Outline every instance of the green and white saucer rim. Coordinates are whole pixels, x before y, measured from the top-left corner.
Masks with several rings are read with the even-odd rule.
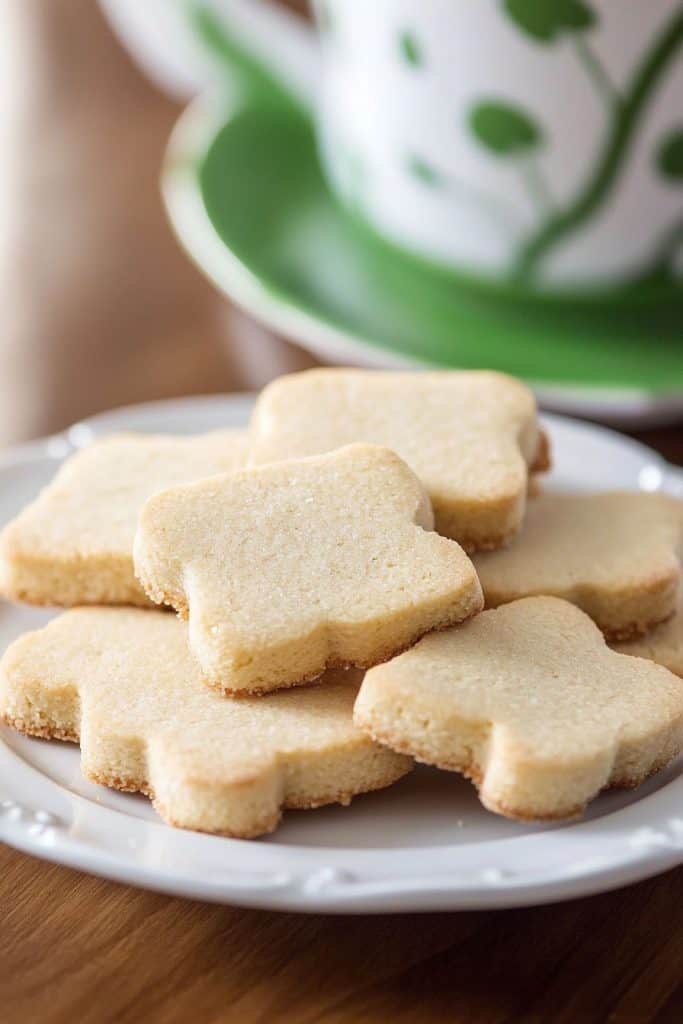
[[[171,225],[180,244],[198,268],[239,307],[288,340],[304,348],[326,362],[387,369],[424,369],[432,364],[391,352],[382,344],[341,328],[300,307],[272,289],[234,253],[217,232],[207,212],[196,172],[197,164],[218,133],[242,107],[242,100],[237,89],[231,98],[225,91],[204,93],[189,104],[176,123],[168,143],[161,175],[162,196]],[[683,392],[660,393],[647,389],[623,388],[584,388],[536,381],[527,378],[542,406],[560,413],[583,416],[622,426],[657,426],[683,416]]]

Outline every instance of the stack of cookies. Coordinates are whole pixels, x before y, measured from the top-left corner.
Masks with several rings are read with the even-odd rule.
[[[683,741],[683,647],[676,606],[680,583],[681,503],[658,494],[535,495],[550,456],[531,392],[517,380],[489,372],[402,374],[320,369],[279,379],[261,394],[248,431],[220,431],[194,438],[117,434],[70,457],[40,497],[5,528],[0,539],[0,590],[9,599],[72,609],[10,645],[0,665],[0,714],[9,725],[30,735],[81,743],[83,773],[98,783],[150,795],[160,814],[173,825],[243,838],[275,829],[284,807],[318,807],[395,783],[419,760],[472,778],[487,809],[532,821],[574,816],[606,786],[634,786],[675,758]]]

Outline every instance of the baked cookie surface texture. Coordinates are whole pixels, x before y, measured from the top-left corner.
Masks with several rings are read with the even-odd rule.
[[[595,624],[574,605],[550,596],[524,599],[484,613],[461,626],[425,638],[411,650],[366,674],[356,702],[354,717],[357,725],[378,741],[429,764],[460,772],[475,781],[483,804],[494,812],[527,821],[574,817],[602,789],[609,786],[633,787],[670,762],[679,753],[683,739],[683,681],[657,664],[612,652]]]
[[[674,614],[681,572],[680,554],[683,537],[683,503],[667,495],[632,492],[609,492],[598,494],[545,494],[529,502],[526,520],[519,536],[504,550],[476,555],[475,564],[484,590],[487,607],[495,607],[526,596],[547,594],[567,599],[588,613],[611,641],[641,635]]]
[[[135,569],[152,600],[170,605],[189,620],[189,641],[208,682],[227,693],[260,692],[307,682],[332,666],[366,667],[392,656],[427,632],[467,618],[482,608],[481,590],[472,563],[457,544],[433,533],[430,503],[416,477],[392,451],[369,445],[353,445],[322,456],[276,463],[158,493],[144,506],[135,543]]]
[[[666,621],[652,630],[644,636],[631,640],[616,642],[612,647],[621,653],[649,659],[667,668],[683,678],[683,587],[679,593],[678,603],[675,613]]]
[[[151,797],[158,812],[170,825],[240,837],[255,836],[275,829],[283,808],[307,808],[335,802],[347,803],[356,794],[387,786],[411,769],[410,759],[377,746],[352,724],[352,708],[361,674],[332,671],[323,684],[260,698],[226,699],[205,687],[187,645],[187,625],[165,612],[127,608],[80,608],[64,613],[40,630],[23,636],[8,648],[0,666],[0,713],[8,724],[29,735],[80,742],[82,771],[93,781],[125,791],[142,791]]]
[[[134,576],[132,550],[138,515],[145,501],[155,492],[176,485],[238,468],[246,460],[246,432],[228,429],[198,436],[123,434],[105,437],[72,455],[59,470],[51,484],[4,529],[0,538],[0,592],[7,598],[39,605],[114,604],[150,605],[149,600]]]
[[[495,548],[517,532],[523,519],[530,472],[548,467],[547,442],[538,425],[534,395],[524,384],[511,377],[488,371],[404,373],[341,369],[318,369],[283,377],[267,386],[258,400],[251,422],[250,462],[260,463],[321,453],[357,441],[387,446],[405,460],[424,484],[433,505],[436,531],[457,541],[467,550]]]

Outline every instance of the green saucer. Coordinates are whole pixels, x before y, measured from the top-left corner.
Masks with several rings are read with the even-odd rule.
[[[260,101],[258,92],[245,92],[230,101],[196,101],[184,115],[173,136],[164,176],[164,191],[170,215],[180,239],[199,266],[232,298],[288,337],[327,358],[381,365],[423,364],[453,367],[492,367],[524,377],[565,408],[622,410],[629,415],[659,406],[670,411],[683,407],[683,308],[680,297],[655,300],[640,291],[608,304],[550,299],[525,299],[462,282],[386,244],[360,225],[333,200],[320,169],[311,119],[292,103]]]

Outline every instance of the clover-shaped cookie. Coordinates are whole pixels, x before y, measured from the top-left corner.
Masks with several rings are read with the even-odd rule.
[[[672,672],[683,677],[683,587],[679,592],[678,603],[675,613],[666,621],[642,637],[613,644],[613,648],[621,653],[649,659],[664,666]]]
[[[135,544],[135,570],[152,600],[171,605],[189,619],[190,643],[209,683],[227,692],[261,692],[306,682],[332,666],[365,667],[388,658],[430,630],[458,622],[480,610],[484,599],[472,564],[459,546],[430,531],[432,520],[429,502],[416,477],[392,451],[368,445],[353,445],[323,456],[282,462],[200,482],[155,495],[143,508]]]
[[[187,643],[187,627],[175,617],[162,612],[137,609],[91,608],[68,611],[42,629],[19,638],[6,652],[0,666],[0,715],[13,727],[30,735],[80,742],[83,774],[94,781],[120,790],[146,792],[165,821],[181,827],[242,837],[259,835],[276,828],[283,808],[311,808],[334,802],[348,803],[354,795],[389,785],[411,769],[412,761],[376,745],[352,725],[352,709],[360,674],[333,671],[322,685],[259,698],[227,699],[205,688]]]
[[[250,462],[260,463],[321,453],[355,441],[387,446],[398,453],[418,475],[431,498],[437,532],[458,541],[467,551],[497,547],[520,528],[524,513],[529,472],[548,468],[547,443],[537,423],[535,400],[530,390],[513,378],[490,372],[459,372],[399,373],[341,369],[320,369],[283,377],[269,385],[259,398],[251,423]]]
[[[549,819],[569,817],[582,812],[588,802],[605,786],[633,787],[671,761],[683,745],[683,681],[658,664],[612,652],[595,624],[575,606],[554,597],[527,598],[482,614],[467,623],[423,639],[414,649],[366,673],[355,707],[354,722],[375,739],[418,760],[466,775],[478,786],[482,802],[489,810],[518,819]]]
[[[485,593],[486,607],[494,607],[522,597],[542,594],[558,596],[573,602],[590,615],[610,640],[629,638],[644,633],[674,613],[681,570],[679,557],[683,533],[683,504],[667,495],[630,492],[612,492],[600,494],[545,494],[530,502],[523,530],[507,549],[479,554],[474,561]]]
[[[138,515],[147,497],[164,488],[235,469],[246,459],[246,432],[226,430],[193,437],[124,434],[105,437],[70,457],[38,498],[7,526],[0,537],[0,592],[6,597],[39,605],[110,604],[151,604],[134,576],[132,550]]]

